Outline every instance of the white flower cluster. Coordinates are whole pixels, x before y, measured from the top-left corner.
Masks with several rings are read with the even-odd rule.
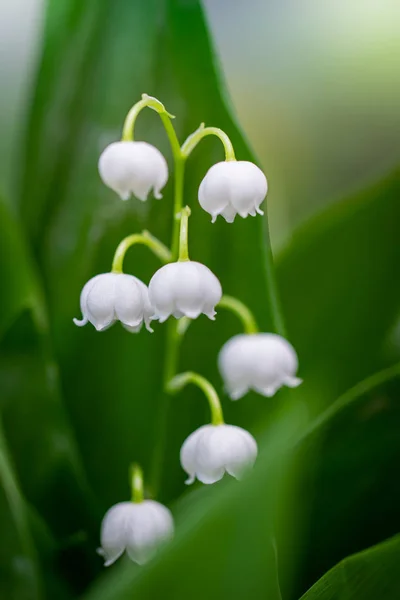
[[[131,332],[138,332],[144,322],[150,332],[150,320],[158,320],[162,323],[172,316],[178,319],[184,316],[194,320],[203,313],[213,321],[215,317],[215,308],[222,296],[222,290],[219,280],[206,266],[194,261],[170,263],[162,267],[153,275],[148,287],[136,277],[122,273],[107,273],[95,276],[86,283],[81,293],[80,303],[83,319],[74,319],[75,325],[82,326],[91,322],[99,332],[106,330],[119,320],[125,329]]]
[[[138,332],[144,323],[149,332],[152,319],[162,323],[170,317],[196,319],[203,314],[213,321],[222,296],[222,289],[218,278],[203,264],[189,260],[187,256],[187,231],[186,227],[186,249],[177,262],[167,262],[151,278],[148,287],[136,277],[122,272],[122,264],[111,272],[94,276],[83,287],[80,299],[82,320],[74,319],[75,325],[82,326],[90,322],[99,331],[105,331],[118,320],[128,332]],[[296,376],[298,365],[296,352],[288,341],[276,334],[252,332],[235,336],[226,342],[219,354],[218,365],[227,392],[233,400],[237,400],[251,390],[270,398],[284,385],[294,388],[302,382]],[[204,484],[214,484],[226,473],[239,480],[254,465],[257,455],[257,443],[251,434],[242,428],[224,423],[218,396],[208,381],[213,399],[208,398],[217,415],[211,424],[204,425],[189,435],[181,447],[180,462],[188,477],[187,484],[193,483],[196,478]],[[106,566],[111,564],[125,552],[134,561],[141,564],[150,559],[158,547],[171,538],[174,529],[172,515],[166,507],[154,501],[141,499],[137,502],[121,502],[112,507],[106,514],[102,523],[100,552],[104,557]],[[255,164],[245,161],[235,161],[232,149],[232,157],[211,167],[201,182],[198,192],[199,205],[211,215],[213,223],[219,214],[229,223],[233,222],[237,214],[243,218],[263,213],[260,207],[266,196],[268,187],[265,175]],[[125,141],[111,143],[101,154],[98,166],[101,179],[125,201],[133,194],[142,201],[146,201],[150,192],[158,199],[168,179],[168,164],[158,149],[147,142]],[[155,99],[143,97],[153,103],[151,107],[163,106]],[[195,383],[196,374],[187,373]]]

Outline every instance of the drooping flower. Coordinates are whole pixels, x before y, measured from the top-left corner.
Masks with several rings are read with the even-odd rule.
[[[164,505],[152,500],[145,500],[139,503],[129,502],[120,502],[109,509],[102,522],[101,529],[101,548],[97,551],[105,558],[105,566],[111,565],[126,551],[131,560],[141,565],[149,561],[160,546],[172,538],[174,530],[174,525],[171,513]]]
[[[185,316],[195,320],[202,312],[212,320],[216,317],[215,306],[220,300],[222,296],[222,289],[218,279],[209,268],[198,262],[188,260],[168,264],[160,268],[153,276],[149,284],[149,298],[154,311],[154,319],[164,322],[172,314],[176,319]]]
[[[226,472],[239,480],[252,466],[256,459],[258,451],[256,441],[250,433],[237,426],[222,424],[214,425],[210,424],[201,427],[195,431],[185,440],[180,452],[180,459],[182,467],[189,476],[187,484],[193,483],[196,477],[200,481],[206,484],[211,484],[221,479]]]
[[[98,165],[99,173],[104,183],[120,195],[121,199],[126,200],[133,194],[142,201],[146,201],[149,193],[152,189],[156,199],[162,198],[161,190],[165,185],[168,179],[168,168],[165,158],[157,148],[146,142],[140,141],[120,141],[109,144],[101,154]]]
[[[237,213],[244,218],[250,215],[263,214],[260,205],[265,198],[268,190],[267,180],[263,172],[253,163],[246,161],[232,161],[218,162],[209,169],[199,187],[198,196],[200,206],[212,216],[212,222],[215,222],[218,215],[222,215],[228,223],[232,223]]]
[[[125,329],[131,332],[139,332],[144,321],[147,329],[151,332],[150,322],[153,311],[148,296],[148,289],[144,283],[132,275],[121,273],[104,273],[91,278],[83,287],[80,298],[80,304],[83,317],[81,320],[73,319],[74,323],[79,326],[84,326],[90,321],[98,331],[103,331],[113,325],[115,321],[119,320]]]
[[[236,335],[225,343],[220,352],[218,361],[219,369],[227,391],[233,400],[239,399],[249,391],[253,390],[267,397],[273,396],[279,388],[285,385],[289,387],[296,387],[301,384],[302,380],[296,377],[298,366],[297,354],[291,344],[285,339],[279,335],[267,333],[249,334]]]

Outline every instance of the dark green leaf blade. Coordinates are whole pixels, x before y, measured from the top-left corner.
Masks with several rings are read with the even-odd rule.
[[[12,467],[2,428],[0,428],[0,525],[1,529],[0,562],[1,566],[0,593],[1,597],[11,600],[44,600],[41,576],[36,553],[32,540],[24,498],[23,498]]]
[[[398,441],[398,432],[400,425],[400,365],[395,365],[363,381],[341,397],[318,418],[308,431],[303,444],[303,479],[301,490],[303,495],[307,494],[307,511],[309,524],[302,533],[304,537],[299,567],[300,589],[305,589],[342,558],[375,544],[395,534],[400,529],[400,520],[398,508],[400,501],[400,486],[397,474],[400,451]],[[306,492],[312,488],[312,494]]]
[[[303,600],[375,600],[380,597],[389,600],[397,600],[400,595],[400,580],[398,567],[400,551],[400,535],[369,549],[349,557],[343,560],[325,575],[307,592],[300,598]]]
[[[0,255],[0,275],[7,284],[3,286],[1,295],[2,335],[0,342],[0,361],[1,415],[6,439],[23,493],[29,503],[45,518],[54,535],[64,540],[81,529],[87,539],[97,531],[96,509],[81,466],[72,432],[69,426],[60,395],[57,365],[51,355],[50,339],[47,314],[39,279],[19,224],[0,201],[0,243],[2,247]],[[7,554],[8,539],[5,535],[0,541],[0,553]],[[92,573],[93,563],[87,569]]]
[[[27,249],[16,218],[12,214],[6,204],[0,198],[0,280],[2,284],[2,292],[0,296],[0,341],[7,329],[24,309],[32,309],[36,319],[38,327],[44,327],[44,317],[39,297],[39,293],[33,272],[33,267],[28,254]]]
[[[284,309],[291,338],[299,353],[302,374],[314,387],[321,386],[332,400],[358,381],[385,366],[383,347],[386,336],[394,324],[400,304],[400,279],[395,276],[400,258],[400,250],[396,225],[400,217],[399,193],[400,189],[400,174],[396,171],[384,181],[330,208],[299,230],[278,262],[278,276]]]

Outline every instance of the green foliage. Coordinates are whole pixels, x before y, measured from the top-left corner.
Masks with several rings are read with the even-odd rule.
[[[400,580],[398,574],[398,563],[400,536],[395,537],[383,543],[345,559],[332,569],[303,596],[301,600],[341,600],[345,598],[349,600],[374,600],[379,597],[392,598],[398,597],[400,593]]]
[[[161,391],[166,327],[156,325],[154,334],[129,335],[117,325],[100,335],[90,326],[74,328],[71,317],[79,316],[79,295],[83,284],[93,275],[110,269],[113,251],[123,236],[146,228],[168,244],[171,230],[172,184],[170,179],[161,201],[123,203],[98,180],[97,161],[102,148],[120,136],[124,115],[144,91],[159,98],[176,117],[176,125],[181,141],[203,121],[228,131],[239,159],[253,159],[225,104],[201,9],[197,0],[95,1],[62,0],[49,2],[44,49],[25,145],[25,166],[19,205],[20,224],[0,203],[0,280],[5,282],[0,298],[0,363],[1,407],[5,438],[0,447],[2,595],[13,600],[86,597],[91,600],[138,598],[282,598],[278,582],[276,536],[279,550],[279,577],[283,590],[295,598],[337,561],[397,533],[400,489],[397,483],[399,406],[397,368],[372,375],[398,358],[385,353],[387,339],[396,321],[400,303],[400,278],[394,277],[400,257],[395,225],[400,221],[399,174],[325,212],[299,231],[278,261],[277,275],[290,338],[298,351],[304,384],[299,389],[282,391],[271,401],[252,394],[237,403],[224,402],[225,420],[247,427],[257,436],[261,451],[255,470],[243,484],[231,480],[185,492],[178,451],[186,436],[209,417],[201,393],[190,388],[171,400]],[[272,328],[267,279],[269,246],[262,218],[212,224],[196,202],[198,184],[210,165],[224,157],[218,141],[205,140],[188,161],[184,200],[191,206],[190,255],[206,264],[220,277],[224,291],[250,304],[263,330]],[[111,504],[128,498],[128,465],[133,459],[143,464],[150,492],[158,486],[160,499],[170,504],[177,522],[177,537],[153,562],[142,568],[123,560],[104,574],[95,553],[101,516]],[[347,560],[329,572],[304,598],[398,598],[394,560],[395,539]],[[215,324],[200,319],[191,325],[182,346],[180,370],[195,369],[220,387],[215,361],[221,344],[238,331],[238,322],[221,310]],[[166,137],[156,114],[150,111],[139,118],[136,137],[156,144],[173,167]],[[134,248],[126,258],[125,269],[148,282],[159,263],[143,248]],[[359,583],[366,571],[375,596]],[[365,383],[345,391],[365,377]]]
[[[0,431],[0,518],[2,537],[0,548],[1,574],[1,590],[3,597],[18,600],[38,600],[43,597],[41,577],[38,567],[36,553],[29,528],[28,519],[25,503],[17,484],[2,431]]]

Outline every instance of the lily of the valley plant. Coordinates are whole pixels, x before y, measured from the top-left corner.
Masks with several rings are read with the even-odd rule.
[[[260,333],[251,310],[238,299],[223,294],[218,276],[205,265],[189,258],[188,239],[189,206],[183,206],[183,177],[186,159],[205,136],[215,135],[222,141],[226,160],[211,167],[200,184],[198,198],[201,207],[210,214],[213,223],[219,214],[230,224],[238,214],[242,218],[264,214],[260,208],[267,194],[267,178],[254,163],[236,160],[233,146],[227,134],[218,128],[201,126],[180,145],[172,124],[172,117],[157,99],[143,95],[142,100],[135,104],[126,117],[121,140],[107,146],[99,158],[99,171],[102,181],[126,201],[132,195],[145,202],[151,193],[161,199],[161,191],[168,179],[168,167],[165,159],[158,149],[146,142],[134,140],[134,128],[137,116],[146,106],[156,111],[164,124],[172,148],[175,170],[172,240],[169,248],[148,232],[134,233],[121,241],[116,250],[110,273],[95,274],[83,287],[80,300],[82,320],[74,319],[75,325],[82,326],[90,322],[99,331],[105,331],[118,320],[129,333],[139,332],[143,324],[151,332],[150,322],[171,320],[171,356],[165,386],[166,393],[175,394],[191,382],[204,392],[210,406],[211,422],[194,431],[183,443],[180,455],[181,466],[188,476],[186,483],[193,483],[196,478],[204,484],[214,484],[226,473],[240,480],[257,460],[257,442],[249,432],[235,425],[225,424],[220,399],[213,385],[199,374],[192,372],[177,374],[179,339],[186,331],[191,319],[207,317],[214,321],[217,307],[228,309],[237,315],[243,324],[244,332],[227,341],[220,352],[218,364],[225,388],[232,400],[237,400],[251,390],[270,398],[282,386],[296,387],[302,382],[296,375],[298,363],[296,352],[284,337],[278,314],[274,333]],[[147,562],[162,544],[173,536],[173,517],[167,508],[154,500],[144,499],[142,471],[135,464],[132,468],[132,500],[112,506],[103,518],[100,551],[107,567],[125,552],[134,561],[140,564]],[[126,251],[135,244],[144,244],[164,263],[151,277],[148,287],[134,275],[124,273],[123,264]],[[270,293],[274,293],[272,281]]]

